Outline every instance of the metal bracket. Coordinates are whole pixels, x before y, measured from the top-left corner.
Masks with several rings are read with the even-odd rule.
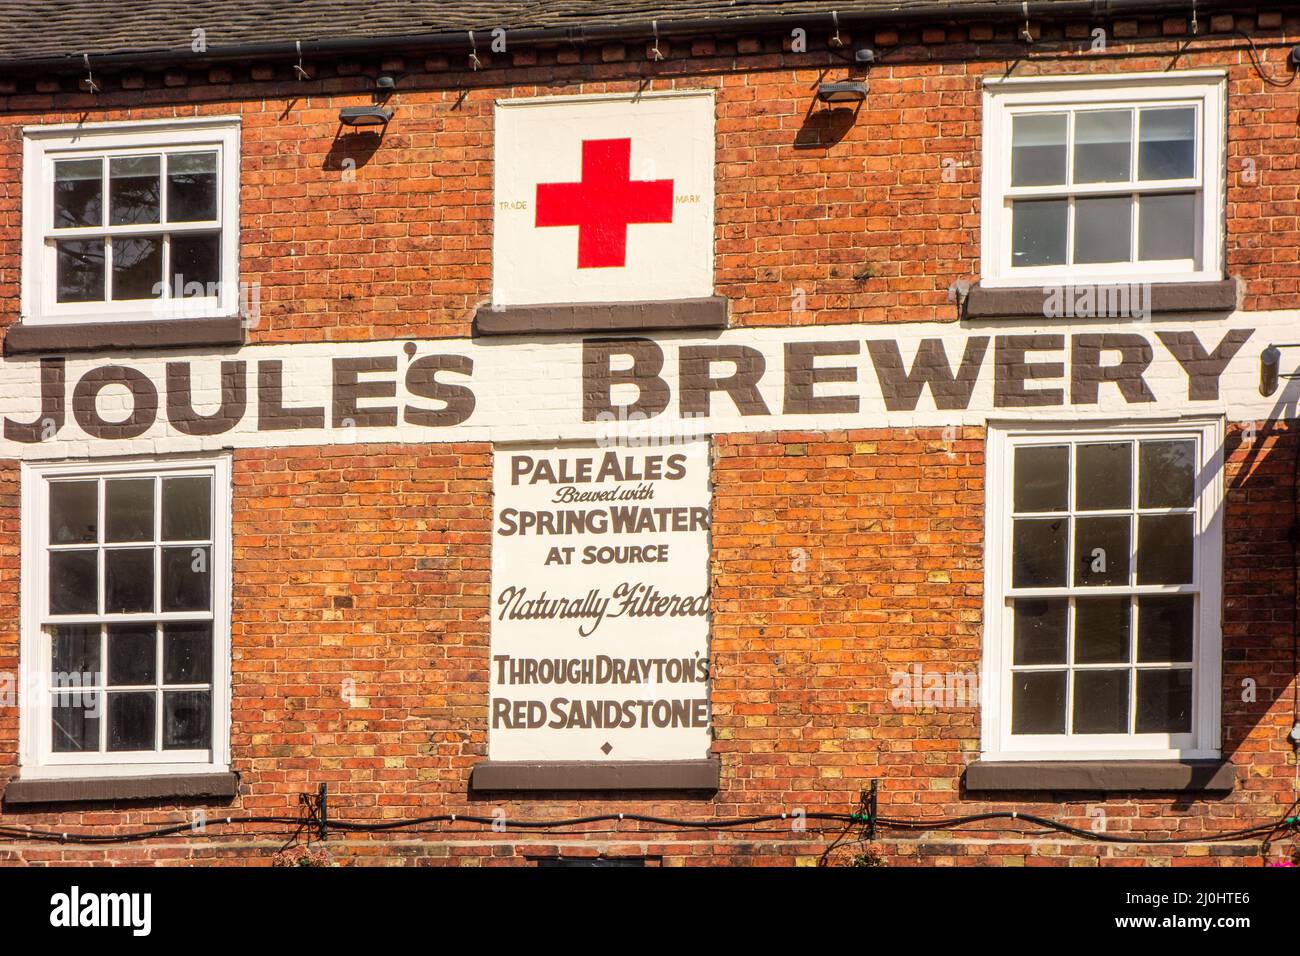
[[[83,53],[83,60],[87,73],[86,77],[84,81],[87,91],[93,94],[97,94],[101,89],[95,82],[91,68],[88,54]]]
[[[876,834],[876,826],[878,802],[878,781],[873,779],[870,786],[869,809],[869,821],[867,829],[867,840],[874,841]]]
[[[469,61],[472,70],[477,71],[481,68],[481,61],[477,53],[476,42],[473,30],[468,30],[468,36],[470,41],[471,49]]]
[[[869,791],[861,790],[859,796],[859,804],[856,812],[850,815],[850,822],[855,823],[862,823],[866,825],[865,838],[870,841],[875,839],[876,833],[876,818],[878,803],[878,780],[872,779]]]
[[[838,12],[832,9],[831,13],[833,24],[834,33],[829,42],[832,47],[841,48],[845,45],[840,35],[840,31],[838,17]]]
[[[1269,347],[1279,350],[1285,348],[1300,348],[1300,343],[1280,343]],[[1291,373],[1279,374],[1280,378],[1289,380],[1294,379],[1300,379],[1300,372],[1293,372]]]

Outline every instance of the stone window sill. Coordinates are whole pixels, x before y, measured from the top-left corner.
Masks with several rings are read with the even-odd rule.
[[[1149,310],[1153,313],[1220,313],[1233,311],[1237,306],[1237,282],[1234,278],[1215,282],[1193,282],[1153,283],[1149,286],[1150,294]],[[977,284],[969,289],[963,305],[963,319],[1034,318],[1050,320],[1047,307],[1052,285],[1009,288],[986,288]],[[1131,304],[1131,293],[1128,286],[1119,286],[1124,292],[1124,297],[1108,298],[1104,291],[1114,284],[1098,284],[1096,295],[1098,308],[1108,300]],[[1081,288],[1088,283],[1081,282],[1075,288]]]
[[[1224,760],[1170,761],[1154,760],[993,762],[981,760],[970,765],[965,772],[965,789],[969,793],[1030,791],[1135,793],[1141,792],[1231,793],[1235,786],[1237,773],[1232,763]]]
[[[474,320],[474,335],[479,336],[506,335],[533,335],[541,333],[571,333],[698,329],[726,329],[728,321],[728,301],[725,297],[715,296],[706,298],[645,302],[548,304],[493,307],[488,304],[477,309]]]
[[[241,347],[244,342],[243,319],[239,316],[216,318],[193,318],[65,324],[20,322],[10,326],[4,333],[4,354],[10,355],[96,351],[95,352],[175,348],[218,347]]]
[[[716,758],[684,761],[516,762],[486,761],[473,766],[472,786],[475,791],[644,791],[648,790],[717,791],[720,780],[720,760]]]
[[[12,779],[4,789],[3,800],[5,807],[60,803],[81,803],[204,798],[231,799],[238,793],[238,774],[231,772],[122,777],[55,779]]]

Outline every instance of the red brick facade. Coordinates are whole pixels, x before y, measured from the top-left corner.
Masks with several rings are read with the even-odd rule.
[[[962,773],[981,751],[979,709],[892,708],[890,675],[915,665],[940,673],[979,671],[984,588],[985,429],[972,426],[714,435],[712,565],[713,753],[722,759],[717,795],[551,794],[544,799],[475,795],[469,772],[487,753],[493,446],[480,442],[241,449],[233,453],[232,763],[241,780],[235,800],[4,808],[0,823],[57,830],[124,830],[224,816],[298,814],[300,793],[328,784],[331,816],[370,822],[448,813],[544,820],[618,811],[699,820],[802,811],[852,812],[871,780],[879,781],[882,816],[947,817],[1011,808],[1092,829],[1100,807],[1108,834],[1191,837],[1276,819],[1295,799],[1296,758],[1285,737],[1292,724],[1294,422],[1259,423],[1255,442],[1238,441],[1244,422],[1230,422],[1223,579],[1223,750],[1240,777],[1231,796],[1020,793],[993,801],[965,794]],[[882,29],[861,38],[883,54],[856,122],[840,131],[808,123],[821,71],[842,69],[818,32],[800,55],[779,35],[661,41],[662,63],[639,44],[519,48],[469,72],[462,56],[311,62],[303,82],[283,62],[106,74],[98,95],[74,91],[75,77],[0,77],[0,324],[19,318],[23,126],[61,122],[236,114],[242,119],[240,279],[261,283],[261,322],[247,333],[250,344],[469,337],[473,312],[491,296],[493,101],[506,96],[707,87],[717,91],[716,289],[731,302],[731,326],[957,321],[949,286],[980,274],[981,76],[1005,72],[1073,74],[1214,67],[1228,70],[1227,273],[1241,281],[1243,311],[1300,310],[1300,85],[1271,87],[1253,67],[1245,33],[1270,76],[1287,77],[1287,48],[1300,42],[1300,12],[1205,17],[1189,44],[1187,19],[1113,22],[1106,52],[1085,53],[1091,23],[1033,24],[1040,42],[1026,50],[1013,24]],[[332,836],[327,847],[338,862],[496,864],[557,855],[641,856],[662,864],[815,863],[831,837],[778,824],[762,832],[673,831],[627,822],[547,835],[447,824],[432,832]],[[1111,847],[1015,825],[917,834],[884,830],[872,848],[888,864],[1100,865],[1258,863],[1258,843]],[[0,842],[0,863],[269,862],[284,838],[267,827],[211,827],[213,831],[107,848]],[[0,476],[0,672],[19,668],[19,463],[6,461]],[[402,75],[387,133],[361,148],[336,137],[339,107],[369,102],[369,78],[380,69]],[[0,707],[0,784],[18,772],[18,707]]]

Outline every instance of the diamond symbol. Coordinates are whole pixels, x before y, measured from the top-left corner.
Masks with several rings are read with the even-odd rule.
[[[606,742],[600,749],[607,755],[611,752],[613,748],[610,743]]]

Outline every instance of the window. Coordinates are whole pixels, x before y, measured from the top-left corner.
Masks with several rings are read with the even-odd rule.
[[[78,776],[225,770],[228,762],[229,465],[225,458],[169,463],[24,465],[23,562],[24,776]]]
[[[984,746],[988,758],[1049,759],[1056,757],[1214,757],[1218,749],[1221,457],[1222,428],[1218,421],[1165,426],[990,430],[986,594]]]
[[[226,119],[104,125],[76,127],[30,127],[25,130],[23,304],[24,321],[40,323],[234,316],[238,311],[238,122]]]
[[[1211,281],[1221,279],[1223,163],[1222,75],[1199,72],[1118,77],[990,80],[985,82],[982,284],[989,286],[1034,285],[1055,282]]]

